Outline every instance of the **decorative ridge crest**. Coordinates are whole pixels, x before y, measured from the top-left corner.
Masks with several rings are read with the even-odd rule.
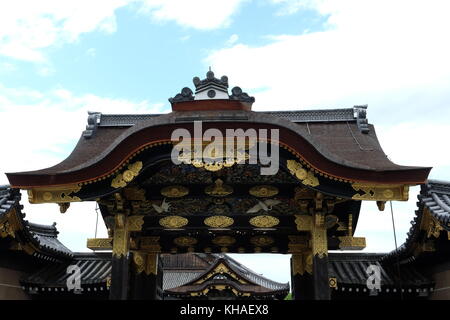
[[[232,96],[231,94],[230,99],[234,100],[238,100],[244,102],[254,103],[255,102],[255,98],[248,95],[247,93],[243,92],[241,88],[236,86],[237,87],[233,87],[232,92]]]
[[[168,99],[170,103],[174,103],[188,101],[193,101],[194,99],[193,93],[191,89],[187,87],[184,87],[181,91],[181,92],[176,95],[174,96],[176,97],[170,98]]]
[[[362,133],[367,134],[369,131],[368,123],[368,119],[366,118],[367,110],[368,105],[356,105],[353,107],[354,113],[354,115],[356,119],[358,128],[359,128]]]
[[[225,75],[223,76],[219,79],[215,78],[214,74],[211,70],[211,67],[208,72],[206,74],[206,78],[202,80],[201,81],[199,77],[194,77],[193,80],[196,89],[196,93],[200,91],[209,85],[215,85],[224,90],[227,91],[228,87],[228,77]]]
[[[92,112],[88,111],[88,116],[86,129],[83,133],[83,137],[87,139],[90,139],[95,133],[100,122],[101,118],[101,113],[99,112]]]
[[[255,97],[250,97],[247,93],[243,92],[241,88],[236,86],[232,88],[232,94],[229,96],[228,89],[229,85],[227,76],[225,75],[219,79],[215,77],[214,72],[211,72],[211,67],[206,74],[206,78],[202,80],[198,77],[193,77],[193,83],[195,87],[195,96],[190,88],[185,87],[176,95],[172,98],[169,98],[169,102],[172,104],[180,102],[199,100],[209,100],[213,99],[228,100],[235,100],[252,104],[255,100]]]

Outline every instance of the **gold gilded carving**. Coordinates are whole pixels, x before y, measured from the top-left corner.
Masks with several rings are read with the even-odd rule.
[[[304,273],[303,259],[303,255],[298,253],[292,255],[292,267],[291,265],[292,270],[292,274],[295,275],[300,274],[298,275],[303,275]]]
[[[159,220],[159,224],[165,228],[174,229],[181,228],[186,225],[188,224],[188,219],[185,218],[180,216],[169,216],[162,218]]]
[[[111,250],[113,246],[112,244],[113,242],[113,238],[89,238],[91,239],[87,239],[87,248],[91,249],[92,250]]]
[[[13,227],[9,222],[10,221],[5,221],[4,223],[0,225],[0,235],[3,239],[4,238],[8,236],[12,236],[11,237],[15,238],[15,233]]]
[[[157,275],[158,267],[158,254],[152,253],[151,253],[147,255],[145,270],[146,275],[151,275],[149,274]]]
[[[161,246],[159,245],[159,241],[160,237],[158,236],[151,236],[147,237],[141,237],[140,240],[140,249],[144,250],[147,252],[152,252],[156,253],[161,251]]]
[[[139,173],[142,168],[143,164],[140,160],[136,162],[128,165],[128,169],[126,170],[122,173],[118,173],[115,178],[114,177],[110,185],[114,188],[120,188],[124,187],[136,177]]]
[[[309,238],[306,236],[290,235],[288,236],[289,240],[288,246],[289,248],[289,253],[298,253],[302,252],[308,248],[309,246]]]
[[[304,275],[306,271],[307,273],[312,274],[312,269],[313,259],[312,255],[310,251],[305,251],[301,253],[296,253],[292,254],[292,271],[293,275]]]
[[[0,221],[0,237],[3,238],[10,236],[13,238],[17,237],[16,236],[16,231],[21,230],[23,229],[23,225],[19,219],[15,208],[13,208],[8,214],[4,215]]]
[[[295,215],[295,221],[297,228],[298,231],[311,231],[312,229],[312,216],[306,215]]]
[[[337,238],[340,240],[339,248],[342,250],[361,250],[365,248],[366,246],[366,238],[362,237],[342,236]]]
[[[212,162],[210,163],[205,163],[203,167],[207,170],[213,172],[221,170],[224,166],[224,163],[222,162]]]
[[[189,189],[183,186],[179,185],[175,185],[173,186],[169,186],[162,189],[161,190],[161,194],[166,197],[173,198],[177,198],[185,196],[188,194],[189,194]]]
[[[313,256],[317,256],[320,258],[322,258],[328,254],[328,248],[327,239],[326,228],[324,224],[324,216],[317,212],[314,216],[314,222],[312,228],[311,236],[312,246],[312,250]]]
[[[346,231],[348,229],[346,224],[343,222],[338,222],[338,226],[337,231]]]
[[[423,214],[420,229],[425,231],[426,233],[427,238],[429,238],[433,236],[434,238],[438,238],[444,229],[441,225],[436,219],[430,212],[427,208],[425,208]]]
[[[312,171],[304,169],[302,165],[298,162],[295,160],[287,160],[287,167],[291,174],[295,176],[305,185],[314,187],[319,185],[319,181]]]
[[[115,217],[115,228],[123,228],[125,227],[126,219],[124,214],[116,214]]]
[[[187,247],[195,245],[198,242],[197,239],[191,237],[185,236],[181,237],[178,237],[174,239],[174,243],[179,246],[183,247]]]
[[[124,229],[118,229],[116,228],[114,232],[113,245],[113,256],[117,258],[120,258],[127,255],[129,247],[128,248],[129,242],[129,236],[128,232]]]
[[[234,219],[230,218],[232,217],[222,216],[212,216],[210,217],[209,217],[204,220],[204,224],[210,227],[215,228],[226,228],[230,226],[234,223]]]
[[[278,218],[271,216],[265,215],[261,215],[251,218],[249,221],[250,224],[258,228],[271,228],[278,225],[279,223],[280,222]]]
[[[214,244],[219,246],[226,247],[232,245],[236,242],[236,239],[230,236],[219,236],[215,238],[212,241]]]
[[[34,189],[27,190],[29,202],[33,204],[46,203],[61,203],[78,202],[82,200],[79,197],[70,195],[76,193],[81,190],[81,186],[77,185],[66,185],[68,186],[53,187]]]
[[[367,200],[386,201],[397,200],[406,201],[408,200],[409,186],[405,185],[387,185],[379,184],[353,183],[352,185],[353,189],[358,192],[351,198],[357,200]]]
[[[146,254],[144,254],[140,252],[135,251],[134,253],[133,251],[133,260],[137,275],[143,272],[144,272],[146,265]]]
[[[427,224],[425,229],[427,234],[427,238],[429,238],[432,236],[435,238],[439,238],[439,237],[441,233],[444,229],[438,221],[431,214],[427,209],[425,212],[426,219],[425,217],[426,223]]]
[[[128,231],[140,231],[142,230],[142,226],[144,222],[144,216],[129,216],[127,219],[127,227]]]
[[[335,277],[331,277],[330,279],[329,277],[329,287],[332,288],[336,289],[337,287],[337,279]]]
[[[254,196],[257,197],[271,197],[277,195],[279,191],[277,187],[268,185],[262,185],[258,186],[255,186],[251,188],[250,187],[249,193]]]
[[[207,186],[205,189],[205,193],[209,195],[217,197],[221,197],[226,196],[232,193],[233,193],[233,189],[231,186],[225,185],[221,179],[216,179],[216,180],[213,185]]]
[[[133,252],[133,260],[137,275],[143,272],[147,275],[153,274],[156,275],[158,270],[158,254],[156,253],[145,253],[137,251]]]
[[[274,243],[274,239],[272,237],[266,236],[255,236],[250,239],[250,242],[254,245],[258,247],[263,247],[268,246]]]

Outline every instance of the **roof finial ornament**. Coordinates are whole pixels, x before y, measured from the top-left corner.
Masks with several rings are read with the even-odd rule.
[[[183,88],[182,92],[178,94],[174,97],[169,99],[172,104],[180,102],[196,100],[236,100],[248,103],[252,103],[256,100],[244,92],[238,87],[233,87],[231,97],[228,92],[228,77],[224,75],[220,79],[216,78],[210,65],[206,74],[206,78],[202,80],[198,77],[193,77],[193,83],[195,87],[195,98],[189,88]]]

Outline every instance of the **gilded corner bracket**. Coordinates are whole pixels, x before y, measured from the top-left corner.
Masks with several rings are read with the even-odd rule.
[[[100,251],[105,250],[112,250],[113,246],[112,244],[113,242],[113,238],[89,238],[91,239],[87,239],[87,248],[91,249],[92,250],[96,250]]]
[[[407,201],[409,196],[409,185],[385,185],[379,184],[353,183],[352,187],[356,192],[351,199],[358,200],[364,200],[387,201],[397,200],[402,201]]]
[[[338,237],[339,241],[340,239],[339,248],[342,250],[361,250],[365,248],[366,246],[366,238],[362,237],[344,236]]]
[[[56,187],[40,188],[33,188],[27,190],[29,202],[32,204],[49,203],[61,203],[78,202],[82,200],[78,197],[73,195],[81,190],[81,186],[78,184],[74,185],[69,185]]]

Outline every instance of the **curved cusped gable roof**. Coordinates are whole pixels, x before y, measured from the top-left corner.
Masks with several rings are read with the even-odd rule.
[[[413,185],[424,182],[431,168],[400,166],[391,162],[384,153],[377,139],[374,127],[356,115],[356,109],[317,110],[281,112],[256,112],[240,110],[214,110],[207,111],[175,111],[169,114],[140,116],[136,115],[111,115],[91,114],[88,134],[81,137],[75,149],[67,159],[53,167],[37,171],[6,174],[13,186],[23,188],[72,184],[98,179],[112,174],[141,149],[151,144],[170,140],[172,131],[177,128],[192,128],[194,121],[202,121],[204,128],[212,127],[220,129],[230,128],[280,129],[280,145],[295,154],[309,166],[318,172],[334,178],[357,182]],[[188,103],[206,104],[201,100]]]

